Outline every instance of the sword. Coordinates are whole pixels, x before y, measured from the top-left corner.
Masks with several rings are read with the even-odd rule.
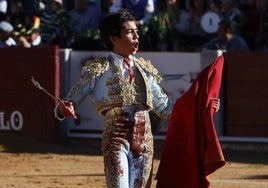
[[[50,93],[39,84],[40,83],[36,81],[33,76],[31,76],[31,80],[32,82],[36,87],[44,92],[53,99],[57,102],[61,103],[66,109],[68,109],[68,110],[71,114],[74,119],[77,119],[77,116],[73,112],[69,110],[65,104],[64,101],[59,98],[57,98]]]

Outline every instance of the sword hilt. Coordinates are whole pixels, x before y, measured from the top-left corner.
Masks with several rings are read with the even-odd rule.
[[[67,106],[65,105],[64,101],[59,98],[57,98],[50,93],[39,84],[40,83],[36,81],[33,76],[31,76],[31,80],[34,85],[39,89],[43,91],[49,96],[56,101],[62,104],[65,108],[66,109],[68,110],[74,119],[77,119],[77,117],[75,113],[69,110]]]

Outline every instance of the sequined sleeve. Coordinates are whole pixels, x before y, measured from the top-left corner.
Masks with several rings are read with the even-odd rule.
[[[81,103],[94,89],[96,83],[97,77],[98,77],[108,69],[109,63],[107,59],[108,58],[96,58],[96,59],[88,61],[82,69],[81,73],[80,80],[74,84],[68,95],[66,99],[69,101],[73,102],[75,106],[76,107],[81,104]]]
[[[94,88],[96,79],[96,75],[85,66],[82,69],[79,81],[76,82],[72,87],[65,100],[70,101],[74,104],[75,108],[80,105],[83,100],[91,93]]]
[[[158,116],[162,118],[169,118],[171,114],[172,109],[174,105],[174,102],[170,101],[168,96],[167,95],[163,90],[159,84],[161,82],[162,78],[159,74],[158,71],[149,60],[144,60],[143,58],[139,58],[138,61],[141,66],[148,74],[149,84],[151,88],[150,88],[152,95],[152,97],[153,109]]]
[[[153,109],[154,111],[159,117],[164,118],[169,118],[171,114],[172,109],[174,105],[174,102],[170,101],[169,97],[167,95],[163,90],[154,77],[151,77],[151,86],[153,97]]]
[[[90,93],[94,88],[96,78],[94,74],[85,67],[83,67],[79,81],[78,81],[73,85],[66,98],[63,99],[66,101],[72,102],[72,103],[74,106],[74,108],[78,108],[77,107]],[[58,106],[56,106],[54,110],[54,113],[56,118],[61,121],[65,119],[65,117],[60,114],[58,110]]]
[[[108,69],[109,63],[107,59],[105,58],[96,58],[96,59],[88,61],[83,67],[81,73],[80,78],[72,87],[67,96],[64,100],[68,101],[73,103],[75,110],[83,101],[83,100],[93,92],[96,84],[97,78],[104,72]],[[59,116],[58,112],[58,107],[56,107],[54,111],[55,111],[55,117],[60,120],[61,120],[65,119]]]

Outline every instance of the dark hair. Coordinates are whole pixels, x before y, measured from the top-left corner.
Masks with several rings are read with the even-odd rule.
[[[112,50],[113,46],[112,42],[110,40],[110,36],[115,36],[120,37],[120,33],[124,23],[128,21],[135,21],[135,19],[132,15],[131,13],[124,9],[120,9],[118,12],[109,14],[104,18],[102,20],[99,25],[100,35],[100,36],[102,40],[105,44],[109,50]]]
[[[233,32],[233,26],[232,22],[228,19],[224,19],[220,21],[218,25],[220,26],[221,25],[225,27],[225,29],[231,31],[229,32]]]

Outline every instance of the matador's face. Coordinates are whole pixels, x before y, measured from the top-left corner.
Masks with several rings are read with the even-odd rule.
[[[139,44],[139,39],[138,30],[136,25],[134,21],[128,21],[123,24],[123,28],[121,30],[120,37],[115,36],[111,36],[111,38],[110,38],[113,44],[113,52],[125,57],[130,55],[134,55],[137,53]]]

